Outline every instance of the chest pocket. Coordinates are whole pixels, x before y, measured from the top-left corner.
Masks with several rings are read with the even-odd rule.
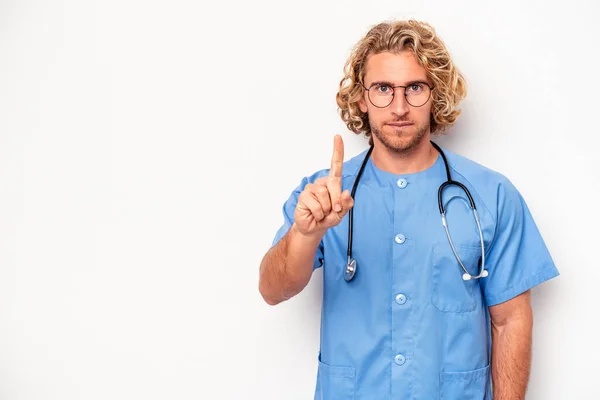
[[[454,255],[453,251],[448,242],[436,242],[433,247],[432,262],[432,288],[431,299],[434,306],[439,310],[445,312],[465,312],[474,311],[481,299],[481,295],[479,285],[479,279],[463,280],[462,276],[464,272]],[[469,273],[477,276],[479,268],[479,260],[481,257],[481,251],[480,247],[455,244],[455,248],[462,262]]]

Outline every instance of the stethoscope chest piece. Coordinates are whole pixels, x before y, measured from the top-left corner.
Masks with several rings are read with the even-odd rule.
[[[348,262],[344,271],[344,278],[347,282],[351,281],[354,277],[356,272],[356,261],[357,260],[353,259]]]

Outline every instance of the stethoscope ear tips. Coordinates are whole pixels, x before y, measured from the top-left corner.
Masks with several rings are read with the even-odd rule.
[[[464,281],[468,281],[474,278],[473,276],[467,273],[466,273],[462,275],[462,277]],[[483,270],[481,273],[481,275],[477,277],[476,278],[484,278],[488,276],[488,272],[487,270]]]

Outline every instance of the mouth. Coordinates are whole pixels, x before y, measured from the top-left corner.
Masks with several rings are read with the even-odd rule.
[[[394,122],[392,123],[391,123],[385,124],[394,128],[402,128],[404,127],[414,125],[410,122]]]

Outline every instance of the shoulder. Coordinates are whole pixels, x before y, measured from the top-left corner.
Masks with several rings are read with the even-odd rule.
[[[508,177],[501,173],[468,158],[443,148],[445,154],[450,168],[453,179],[461,182],[465,184],[481,198],[487,208],[494,216],[498,215],[500,209],[508,205],[517,205],[521,199],[521,195],[518,190]]]
[[[460,176],[466,181],[483,189],[495,189],[502,186],[516,190],[508,177],[501,173],[459,154],[453,152],[445,148],[442,148],[445,154],[452,174]]]

